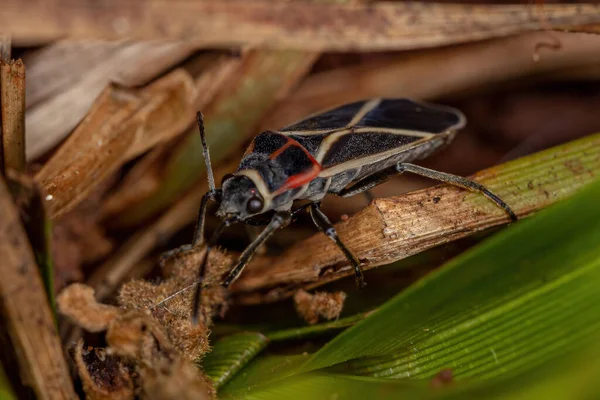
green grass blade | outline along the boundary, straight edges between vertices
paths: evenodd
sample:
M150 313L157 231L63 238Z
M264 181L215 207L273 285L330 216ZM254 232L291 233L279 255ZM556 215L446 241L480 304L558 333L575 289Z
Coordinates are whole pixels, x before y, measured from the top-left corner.
M202 363L203 370L213 381L217 389L224 385L228 381L251 360L266 347L269 341L266 336L256 332L244 332L228 336L221 339L215 343L211 352L206 355Z
M541 213L532 219L522 221L451 262L439 271L422 280L390 301L362 322L347 330L326 345L303 366L302 371L311 371L362 357L392 357L401 355L410 365L407 369L417 374L428 371L425 375L432 375L436 371L427 369L434 364L462 368L460 372L466 374L477 358L481 349L468 342L469 334L473 342L487 340L489 345L502 346L499 350L507 354L516 352L519 342L509 340L516 332L503 327L501 319L511 313L517 316L527 312L532 317L542 311L555 324L575 323L569 317L584 325L586 318L591 331L598 327L589 323L600 321L600 312L587 307L600 299L600 260L600 208L597 203L600 193L600 184L596 183L581 190L580 194ZM523 322L520 332L534 335L539 325ZM547 307L548 299L561 295L562 303L551 309ZM556 339L572 334L566 326L552 333ZM542 329L550 327L551 321L546 321ZM496 360L488 348L489 358ZM580 295L568 296L581 290ZM470 355L463 358L459 360L458 355ZM529 353L527 347L521 352Z
M302 327L285 329L272 332L266 334L269 339L273 341L280 341L304 338L316 336L328 333L351 326L364 319L370 313L362 313L339 319L310 326L304 326Z
M490 382L519 376L579 348L600 334L600 233L600 180L585 187L575 196L514 225L457 258L395 297L365 319L342 333L304 361L297 359L285 370L276 368L268 374L257 371L262 363L277 362L271 357L264 357L244 370L254 371L224 387L224 392L234 398L243 391L247 397L275 385L278 380L308 379L305 373L333 366L332 372L367 376L388 381L403 378L429 379L443 368L452 368L458 382Z
M600 374L600 345L593 343L578 351L574 351L566 355L552 358L539 368L533 369L519 375L496 380L455 382L443 388L433 388L429 381L396 380L392 379L364 377L318 372L312 372L293 376L256 389L223 398L232 399L269 400L281 399L292 400L299 399L328 399L361 400L367 398L399 399L474 400L484 399L497 400L513 399L518 400L544 400L559 399L582 400L598 398L600 394L600 382L597 378Z

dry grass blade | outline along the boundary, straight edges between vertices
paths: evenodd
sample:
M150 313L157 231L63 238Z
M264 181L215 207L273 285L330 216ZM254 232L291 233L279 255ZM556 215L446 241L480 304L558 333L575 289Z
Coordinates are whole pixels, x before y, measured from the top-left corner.
M112 192L103 205L103 214L106 219L118 216L124 213L126 209L142 201L159 190L164 178L167 161L169 160L174 143L168 143L156 147L133 166L116 190ZM194 102L194 110L202 110L206 108L222 88L229 82L236 79L235 75L239 72L239 68L244 64L247 52L240 57L236 57L220 54L203 54L196 57L186 66L190 73L195 76L195 83L197 96ZM197 136L195 125L191 130L191 135Z
M193 115L192 106L196 94L192 78L183 70L176 70L146 88L139 90L124 89L113 86L107 88L97 101L84 121L36 176L36 180L41 183L48 194L48 210L53 218L71 209L87 195L104 178L118 169L124 163L160 142L170 139L182 132L189 123Z
M98 96L111 82L127 88L146 84L191 54L196 48L189 43L177 42L153 41L140 43L132 42L111 42L93 41L89 42L69 41L61 41L25 55L24 59L28 69L27 108L26 122L27 140L27 159L31 160L41 155L55 146L83 119Z
M365 270L402 259L438 245L467 236L472 233L508 222L508 216L483 196L445 185L407 193L406 195L376 200L361 212L336 226L340 237L344 242L364 264ZM473 179L487 186L505 200L520 217L525 216L568 196L593 179L600 173L600 133L573 142L482 171L474 175ZM299 286L311 288L354 273L344 256L324 234L318 234L287 250L283 255L275 259L265 258L257 259L231 288L242 303L253 303L278 300L291 295Z
M575 29L580 26L600 23L599 6L591 4L559 4L545 5L539 15L531 5L471 5L410 2L349 3L344 4L298 1L276 2L260 0L250 2L243 0L213 1L167 1L161 0L117 2L106 2L96 5L92 14L88 4L72 0L58 0L43 8L34 3L24 7L19 0L12 0L4 3L0 23L19 42L44 39L94 37L110 38L129 37L140 39L165 38L191 39L205 46L239 45L245 44L314 51L359 49L364 50L403 49L433 46L509 35L544 28Z
M31 248L20 221L18 212L4 182L0 179L0 252L3 258L0 268L2 276L0 280L0 301L3 325L7 330L18 360L23 381L30 385L39 399L74 399L75 395L56 329L46 297L45 292Z
M1 109L2 135L2 147L4 155L4 168L19 171L24 171L26 162L25 157L25 66L21 60L7 62L1 62L0 71L0 88L2 111Z
M276 103L287 94L305 75L313 64L318 54L287 51L251 51L242 56L242 62L237 74L233 75L219 90L215 97L203 110L208 142L212 160L215 165L236 152L247 140L249 136L256 133L256 128ZM160 184L146 194L144 198L124 209L113 224L121 227L136 225L163 211L190 189L197 182L202 178L204 171L204 160L200 155L202 150L197 125L185 134L183 139L170 150L166 159L160 161L161 176ZM142 175L138 179L146 179Z
M546 33L535 32L508 38L497 39L483 43L474 43L444 48L423 50L397 55L356 66L344 67L312 75L305 80L292 95L282 103L262 127L271 129L279 128L313 113L345 103L372 97L410 97L431 99L468 90L474 90L486 85L567 69L571 71L577 66L596 66L600 61L600 55L597 50L600 45L600 37L588 34ZM539 61L534 62L533 56L536 45L554 41L559 40L562 46L559 50L543 49Z

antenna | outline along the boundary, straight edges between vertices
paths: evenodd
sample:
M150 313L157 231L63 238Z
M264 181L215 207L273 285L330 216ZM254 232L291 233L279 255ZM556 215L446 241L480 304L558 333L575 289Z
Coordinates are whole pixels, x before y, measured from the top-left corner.
M197 112L197 121L201 139L203 150L203 154L206 166L207 176L209 188L210 191L215 191L216 187L215 188L215 183L210 157L208 145L207 146L205 135L205 131L203 119L203 115L201 112Z

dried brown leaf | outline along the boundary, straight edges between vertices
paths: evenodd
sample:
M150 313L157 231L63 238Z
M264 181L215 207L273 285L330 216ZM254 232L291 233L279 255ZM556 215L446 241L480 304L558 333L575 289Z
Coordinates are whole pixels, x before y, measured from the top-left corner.
M114 247L114 242L107 237L105 230L99 221L100 208L107 190L113 185L114 177L109 177L92 190L85 200L70 211L53 221L52 227L53 231L53 242L52 251L54 260L55 280L55 287L58 292L68 283L82 281L83 277L82 266L99 261L111 253Z
M51 216L56 217L71 209L85 198L93 188L127 161L158 143L169 139L182 132L191 121L193 114L191 107L195 94L192 78L182 70L176 70L146 88L138 90L123 89L113 86L109 87L98 99L83 122L44 166L35 178L44 186L48 196L48 208Z
M126 87L135 87L144 85L184 59L196 49L191 43L159 41L133 42L128 40L124 41L110 42L95 40L87 41L59 41L34 52L26 54L24 59L28 69L28 74L26 130L27 134L27 159L32 160L55 146L81 122L98 96L111 82Z
M122 214L127 209L155 194L164 182L169 171L168 163L172 152L177 145L177 139L168 143L158 146L134 165L103 205L104 218L108 220ZM245 55L239 57L225 56L221 54L201 54L193 59L194 69L200 69L199 73L194 73L195 79L195 85L197 97L194 101L194 110L204 110L219 91L237 73ZM194 134L197 128L193 126Z

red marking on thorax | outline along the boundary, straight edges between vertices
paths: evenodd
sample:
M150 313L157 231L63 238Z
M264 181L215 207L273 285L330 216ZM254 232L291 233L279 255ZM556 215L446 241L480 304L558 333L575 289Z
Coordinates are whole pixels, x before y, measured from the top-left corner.
M307 149L295 140L287 137L288 141L283 146L271 154L269 158L272 160L280 155L288 148L294 146L299 148L302 150L312 163L312 167L307 171L290 176L282 186L273 194L277 195L294 188L300 187L308 183L318 176L322 168L319 162L309 153Z

